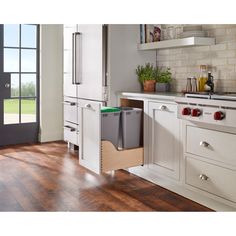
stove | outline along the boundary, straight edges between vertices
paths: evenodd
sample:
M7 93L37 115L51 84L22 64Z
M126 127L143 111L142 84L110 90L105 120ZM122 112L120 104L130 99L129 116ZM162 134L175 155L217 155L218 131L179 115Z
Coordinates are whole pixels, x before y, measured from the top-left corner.
M236 127L236 93L219 94L215 93L214 94L206 93L189 93L182 97L177 97L175 100L178 105L178 118L191 121L212 124L223 126L232 127Z

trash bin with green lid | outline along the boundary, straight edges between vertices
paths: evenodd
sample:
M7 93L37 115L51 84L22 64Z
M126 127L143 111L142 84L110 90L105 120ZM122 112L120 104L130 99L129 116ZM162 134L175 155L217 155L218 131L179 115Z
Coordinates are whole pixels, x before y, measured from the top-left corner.
M113 143L113 144L117 149L118 147L119 136L120 122L120 112L121 112L119 108L111 107L102 107L101 110L101 139L103 140L107 140Z
M141 135L142 109L138 108L122 107L121 108L121 127L122 133L121 131L122 141L122 148L136 148L140 147L140 143L141 141L140 139Z

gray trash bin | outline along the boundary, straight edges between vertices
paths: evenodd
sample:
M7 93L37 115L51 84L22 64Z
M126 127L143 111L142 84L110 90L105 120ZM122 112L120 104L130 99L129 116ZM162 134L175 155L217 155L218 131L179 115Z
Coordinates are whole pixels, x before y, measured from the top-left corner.
M140 147L140 141L141 123L142 109L136 108L121 107L121 127L122 133L121 131L122 144L122 148L135 148Z
M109 107L102 107L101 112L101 139L103 140L107 140L113 143L113 144L117 149L118 147L119 138L120 120L120 114L121 112L119 108Z

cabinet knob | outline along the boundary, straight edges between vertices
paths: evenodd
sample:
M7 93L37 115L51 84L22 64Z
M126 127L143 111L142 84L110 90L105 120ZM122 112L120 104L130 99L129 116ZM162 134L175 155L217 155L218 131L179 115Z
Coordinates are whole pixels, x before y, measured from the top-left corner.
M204 181L208 180L209 177L208 176L204 174L200 174L199 177L201 180L206 180Z
M200 146L204 147L208 147L209 145L210 144L205 141L201 141L200 144Z
M167 106L163 105L161 105L160 108L160 110L165 111L163 110L167 110Z
M91 108L91 104L87 104L86 103L85 108Z

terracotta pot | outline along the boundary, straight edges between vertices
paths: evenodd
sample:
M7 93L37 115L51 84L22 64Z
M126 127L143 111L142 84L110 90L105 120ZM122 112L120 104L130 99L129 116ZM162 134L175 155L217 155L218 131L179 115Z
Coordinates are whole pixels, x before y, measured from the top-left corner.
M144 92L154 92L155 90L155 85L156 81L154 80L146 80L145 82L144 80L143 87Z

